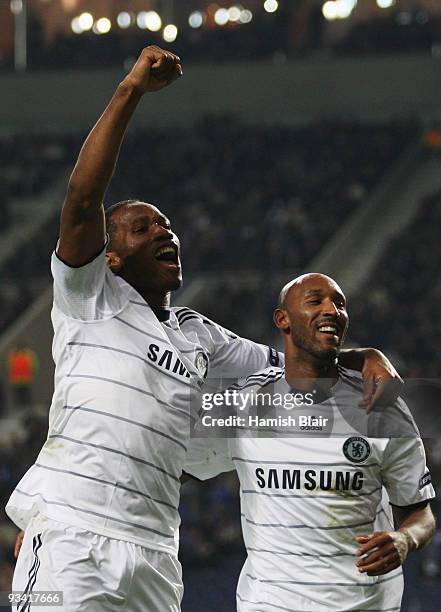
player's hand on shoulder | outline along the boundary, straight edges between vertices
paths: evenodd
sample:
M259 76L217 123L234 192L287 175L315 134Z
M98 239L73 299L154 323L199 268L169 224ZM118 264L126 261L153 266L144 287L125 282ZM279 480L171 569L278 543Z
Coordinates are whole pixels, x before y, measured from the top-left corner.
M17 559L23 542L24 536L25 535L24 531L20 531L18 535L17 536L14 549L14 558Z
M388 358L380 351L376 349L370 349L365 351L364 364L362 369L363 383L363 399L360 404L363 407L369 412L377 405L384 405L393 404L402 390L403 386L403 381L395 368Z
M356 557L362 557L355 563L360 573L365 573L369 576L378 576L386 574L402 565L411 549L411 541L409 537L405 532L399 531L384 531L354 538L360 546L356 553Z
M152 92L157 91L169 85L176 80L182 75L182 67L180 58L172 52L164 50L154 44L143 49L129 74L125 77L124 82L134 87L141 93Z

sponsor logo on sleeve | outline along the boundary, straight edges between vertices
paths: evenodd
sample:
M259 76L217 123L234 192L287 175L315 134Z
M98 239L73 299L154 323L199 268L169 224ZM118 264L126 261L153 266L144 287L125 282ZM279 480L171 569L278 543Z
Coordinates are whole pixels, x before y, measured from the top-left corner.
M367 459L371 455L371 450L369 442L364 438L354 436L356 437L351 437L346 440L343 445L343 452L346 458L350 461L354 463L361 463Z
M432 473L428 472L422 476L419 481L419 490L423 489L425 487L430 484L431 484L432 480L431 474Z
M280 361L278 352L273 348L271 347L269 347L269 361L272 366L279 366Z

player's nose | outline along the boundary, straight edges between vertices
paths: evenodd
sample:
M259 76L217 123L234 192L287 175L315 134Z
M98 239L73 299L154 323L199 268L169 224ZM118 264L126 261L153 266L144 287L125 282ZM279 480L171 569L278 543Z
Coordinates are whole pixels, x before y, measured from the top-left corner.
M339 315L339 311L337 306L333 300L331 299L327 299L322 302L322 314L324 315L333 316L337 316Z
M154 233L155 238L153 239L160 239L162 240L167 239L172 240L174 236L174 233L169 229L158 223L155 223L152 229Z

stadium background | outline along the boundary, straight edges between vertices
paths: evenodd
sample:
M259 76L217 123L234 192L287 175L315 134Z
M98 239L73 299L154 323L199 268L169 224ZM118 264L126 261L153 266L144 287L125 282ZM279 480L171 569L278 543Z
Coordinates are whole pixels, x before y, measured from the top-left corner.
M168 90L144 100L130 128L106 202L137 196L157 204L171 217L182 242L185 284L173 302L193 307L240 334L273 344L279 342L271 324L271 312L280 285L304 270L324 271L337 278L349 297L352 345L376 345L388 354L405 377L420 379L425 410L436 422L439 396L437 381L441 373L441 327L439 320L441 253L439 236L441 219L441 4L436 0L246 0L240 3L196 0L0 0L0 357L0 591L8 590L13 569L12 551L16 532L2 510L11 490L33 461L45 437L52 384L49 258L57 237L58 216L68 175L85 135L142 46L154 43L176 50L183 58L185 78ZM234 611L234 589L243 556L235 475L229 475L205 484L190 482L182 490L181 556L185 579L184 612ZM431 548L413 556L408 563L404 611L433 612L440 610L441 538L439 531ZM436 482L441 480L441 437L434 438L434 428L422 426Z

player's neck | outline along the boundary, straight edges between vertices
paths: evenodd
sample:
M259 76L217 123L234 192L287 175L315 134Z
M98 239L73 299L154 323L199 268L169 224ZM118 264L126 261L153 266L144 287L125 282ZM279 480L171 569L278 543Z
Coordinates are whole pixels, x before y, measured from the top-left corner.
M324 386L332 386L336 382L338 375L337 363L336 359L320 359L310 354L290 350L285 352L285 377L289 384L296 388L308 390L315 387L321 379Z
M170 292L162 293L164 292L156 292L147 290L137 289L138 292L149 305L153 310L158 310L168 308L170 307Z

